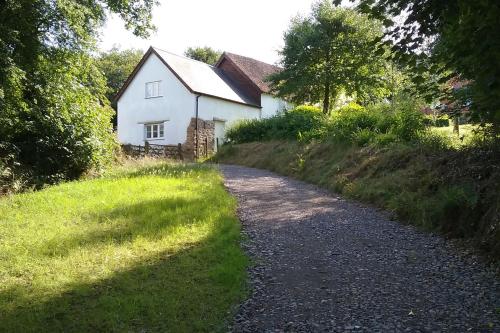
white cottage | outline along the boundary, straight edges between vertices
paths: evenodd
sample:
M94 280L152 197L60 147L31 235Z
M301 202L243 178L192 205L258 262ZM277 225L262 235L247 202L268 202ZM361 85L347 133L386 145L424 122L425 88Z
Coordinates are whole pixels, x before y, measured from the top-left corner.
M254 119L271 116L287 107L287 102L272 95L266 77L280 69L278 67L249 58L225 52L215 66L170 53L166 51L151 47L145 54L117 95L117 128L119 141L123 144L144 145L147 140L151 144L167 145L180 143L189 151L194 152L202 146L208 151L217 150L217 144L223 142L226 128L232 123L244 119Z

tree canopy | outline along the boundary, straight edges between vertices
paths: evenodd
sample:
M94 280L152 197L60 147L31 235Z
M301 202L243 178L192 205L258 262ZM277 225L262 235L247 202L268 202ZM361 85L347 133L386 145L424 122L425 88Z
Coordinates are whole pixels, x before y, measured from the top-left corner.
M139 36L146 36L153 27L151 21L151 11L157 0L92 0L86 1L68 0L60 1L38 0L5 0L0 7L0 165L17 170L34 185L42 185L64 179L74 179L91 169L98 170L112 159L116 143L111 128L112 111L106 97L105 80L96 66L92 55L99 29L105 21L108 13L116 13L124 19L126 26Z
M187 48L184 54L187 57L200 61L204 62L210 65L215 65L223 52L219 51L207 46L204 47L191 47Z
M366 102L383 97L388 94L383 77L386 64L382 53L374 52L374 44L382 35L382 26L380 22L373 20L351 9L343 8L335 8L329 0L314 4L311 17L297 17L293 19L291 25L284 35L285 45L280 52L282 59L281 64L284 69L270 78L276 91L282 96L287 96L297 103L317 103L322 101L324 113L329 112L333 102L342 93L355 97L359 102Z
M114 108L113 100L115 96L142 57L143 53L141 50L135 49L129 49L121 50L116 46L108 51L100 53L97 59L97 66L104 75L107 82L107 87L106 96L111 103Z
M392 46L395 58L413 67L418 74L427 71L441 74L441 83L453 77L458 77L465 81L469 81L469 105L475 120L482 122L492 122L498 131L500 123L500 26L497 21L500 16L500 3L496 0L483 0L479 1L461 0L360 0L357 8L385 22L387 44ZM416 80L426 85L427 83L424 77L417 75ZM339 0L334 1L339 4Z

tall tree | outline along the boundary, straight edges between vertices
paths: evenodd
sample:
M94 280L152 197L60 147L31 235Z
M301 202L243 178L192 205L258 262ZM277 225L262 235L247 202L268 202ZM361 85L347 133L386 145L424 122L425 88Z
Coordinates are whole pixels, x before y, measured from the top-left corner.
M392 46L395 56L401 61L414 67L417 74L430 70L442 74L442 83L454 76L459 76L464 81L469 80L468 93L468 104L473 113L473 120L494 123L497 133L500 129L500 26L497 21L500 16L500 3L496 0L483 0L479 1L457 0L360 0L358 8L383 21L386 28L387 43ZM418 74L415 79L426 85L426 80ZM339 0L334 1L339 4Z
M121 50L115 46L108 51L101 53L97 59L97 66L104 75L107 82L107 86L106 97L112 102L112 106L116 109L116 105L114 105L113 100L115 96L125 81L139 62L143 54L142 50L134 49Z
M342 93L355 97L361 102L365 102L382 97L389 92L384 85L383 77L385 65L382 54L373 52L374 43L382 34L382 25L378 22L347 8L335 8L329 0L313 4L312 16L308 17L298 17L293 19L290 27L284 36L285 45L280 53L282 57L281 65L285 69L269 78L280 96L287 96L297 103L316 103L322 101L324 113L330 112L332 102Z
M98 170L111 160L115 145L110 120L112 113L106 98L105 82L91 55L95 48L96 37L109 12L119 14L125 22L126 26L139 36L146 36L153 27L151 23L151 11L157 0L90 0L86 1L72 0L4 0L0 7L0 156L1 164L10 163L7 167L22 170L36 185L63 179L74 179L90 169Z
M185 56L196 60L204 62L210 65L215 65L222 53L219 51L207 46L203 47L188 47L184 53Z

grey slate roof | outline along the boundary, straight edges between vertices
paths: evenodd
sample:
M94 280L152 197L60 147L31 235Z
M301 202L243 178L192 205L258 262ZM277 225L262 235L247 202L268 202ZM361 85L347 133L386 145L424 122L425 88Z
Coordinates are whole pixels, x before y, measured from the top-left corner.
M249 98L244 94L224 75L220 69L202 62L174 54L157 48L152 48L155 52L174 73L193 93L197 93L202 95L211 96L243 104L254 106L258 106Z

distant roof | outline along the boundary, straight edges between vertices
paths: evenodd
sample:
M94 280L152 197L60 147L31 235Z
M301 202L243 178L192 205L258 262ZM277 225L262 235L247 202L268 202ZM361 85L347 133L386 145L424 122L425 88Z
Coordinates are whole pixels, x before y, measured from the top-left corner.
M280 67L273 65L251 58L227 52L224 52L216 66L221 63L224 58L228 59L233 62L243 73L246 76L264 93L269 93L271 89L269 84L266 80L269 75L279 72L281 69Z
M115 100L119 99L142 65L152 52L156 54L160 59L186 87L192 93L218 98L250 106L261 107L243 93L224 75L220 69L202 62L174 54L154 47L150 47L118 93Z

